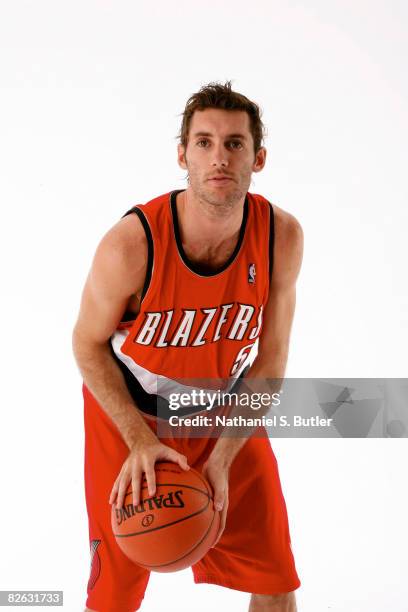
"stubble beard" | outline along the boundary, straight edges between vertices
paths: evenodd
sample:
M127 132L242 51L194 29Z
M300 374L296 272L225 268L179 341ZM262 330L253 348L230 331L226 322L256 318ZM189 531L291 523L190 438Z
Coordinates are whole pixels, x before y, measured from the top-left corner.
M190 171L188 181L195 196L203 205L215 215L222 216L229 213L240 203L247 193L251 179L251 172L246 175L240 175L238 183L234 183L223 193L218 194L211 189L206 182L201 180Z

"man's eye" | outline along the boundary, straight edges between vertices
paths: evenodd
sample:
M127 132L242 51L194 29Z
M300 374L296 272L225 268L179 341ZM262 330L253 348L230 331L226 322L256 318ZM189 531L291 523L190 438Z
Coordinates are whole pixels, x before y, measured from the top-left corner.
M197 143L198 146L206 146L204 145L209 142L208 141L207 139L201 139L203 140L199 140Z
M231 148L241 148L242 146L241 142L239 141L230 141L229 145L233 147Z

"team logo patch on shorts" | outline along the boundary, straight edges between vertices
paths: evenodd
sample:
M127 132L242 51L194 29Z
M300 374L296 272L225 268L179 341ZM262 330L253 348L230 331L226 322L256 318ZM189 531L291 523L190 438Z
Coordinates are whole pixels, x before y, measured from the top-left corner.
M97 549L101 542L101 540L95 540L91 540L90 549L91 558L90 565L90 576L88 581L88 585L87 587L88 591L93 589L98 578L99 578L101 567L101 563L99 555Z

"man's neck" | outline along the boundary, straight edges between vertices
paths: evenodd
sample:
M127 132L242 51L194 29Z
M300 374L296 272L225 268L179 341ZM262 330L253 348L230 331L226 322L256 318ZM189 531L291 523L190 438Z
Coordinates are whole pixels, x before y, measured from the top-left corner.
M225 245L231 245L231 241L237 242L242 222L245 197L233 206L216 206L196 197L192 190L189 186L185 191L178 194L176 199L178 219L183 246L196 254L216 252Z

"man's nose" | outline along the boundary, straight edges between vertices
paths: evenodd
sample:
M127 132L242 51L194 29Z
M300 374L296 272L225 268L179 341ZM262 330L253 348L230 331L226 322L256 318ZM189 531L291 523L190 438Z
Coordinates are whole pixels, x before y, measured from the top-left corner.
M228 166L228 157L227 152L224 147L223 144L217 144L219 145L214 145L213 150L212 166L217 167L224 167Z

